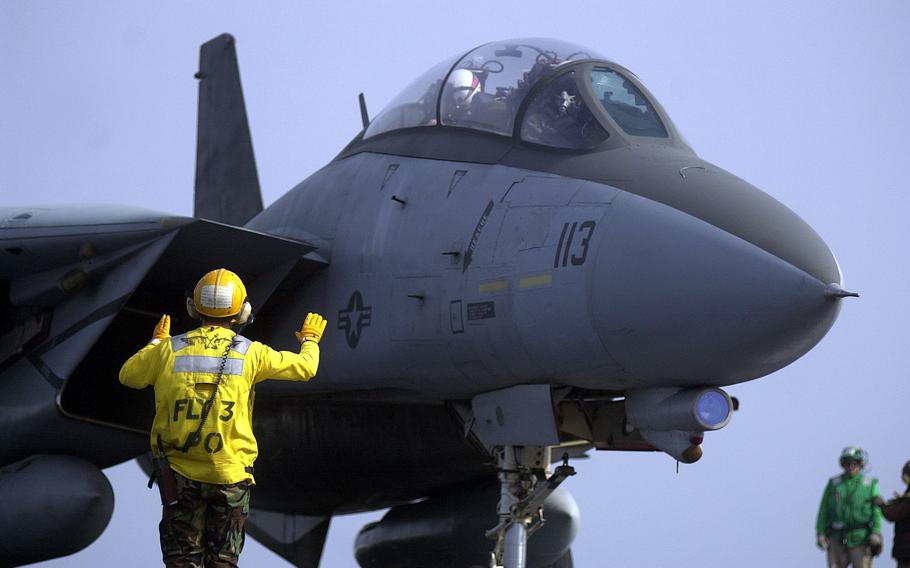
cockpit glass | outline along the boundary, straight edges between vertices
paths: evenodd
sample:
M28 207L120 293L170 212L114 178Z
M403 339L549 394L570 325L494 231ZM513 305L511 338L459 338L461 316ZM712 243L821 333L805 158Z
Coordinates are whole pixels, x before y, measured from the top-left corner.
M597 99L615 122L627 133L635 136L658 137L666 138L668 134L657 113L651 104L634 84L616 71L606 68L595 68L592 72L591 81Z
M579 93L574 70L561 75L539 90L531 100L525 112L521 129L521 138L526 141L553 147L569 149L590 149L604 142L609 136L590 110Z
M533 85L553 69L566 62L581 59L599 58L597 54L576 45L550 39L519 39L487 44L476 49L464 56L449 75L443 88L440 106L440 116L442 124L477 129L507 135L512 135L516 113Z
M453 56L439 63L421 75L393 99L370 123L364 135L364 139L392 130L420 126L432 126L436 124L436 105L440 88L446 75L460 56Z

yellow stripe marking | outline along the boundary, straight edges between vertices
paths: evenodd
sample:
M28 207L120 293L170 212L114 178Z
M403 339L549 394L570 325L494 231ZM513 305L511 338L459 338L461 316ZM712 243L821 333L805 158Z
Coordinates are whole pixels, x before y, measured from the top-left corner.
M485 294L499 292L508 290L509 286L508 281L503 279L484 283L479 285L479 292Z
M551 285L553 280L552 274L542 274L540 275L524 277L519 280L519 288L523 289Z

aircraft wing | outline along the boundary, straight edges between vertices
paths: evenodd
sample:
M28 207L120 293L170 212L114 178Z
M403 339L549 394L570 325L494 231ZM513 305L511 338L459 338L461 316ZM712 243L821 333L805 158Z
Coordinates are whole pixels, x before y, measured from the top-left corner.
M310 244L205 220L175 216L142 209L108 206L0 207L0 312L0 376L4 381L39 382L58 392L57 403L65 415L145 431L149 416L135 416L131 399L148 395L131 389L110 389L109 377L116 377L120 362L145 342L160 314L169 312L179 329L193 325L186 313L174 313L175 301L191 292L199 276L213 267L227 266L245 279L254 309L263 307L274 291L289 279L319 268L325 261L302 258L315 248ZM10 463L29 454L57 448L37 448L0 437L0 463ZM37 440L39 429L48 427L40 421L16 421L27 416L11 408L0 420L5 425L33 423ZM114 460L113 456L98 456L95 461L104 463Z

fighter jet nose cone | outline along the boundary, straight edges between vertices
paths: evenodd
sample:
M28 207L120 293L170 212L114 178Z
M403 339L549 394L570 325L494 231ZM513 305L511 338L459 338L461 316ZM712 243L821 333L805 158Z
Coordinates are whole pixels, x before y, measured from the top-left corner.
M731 384L757 378L782 368L807 352L823 337L834 323L842 303L835 299L851 295L836 284L827 284L787 261L727 231L668 206L629 194L617 205L599 251L594 271L592 304L597 329L607 350L631 375L643 381L672 381L679 385ZM814 243L817 249L830 256L827 246Z

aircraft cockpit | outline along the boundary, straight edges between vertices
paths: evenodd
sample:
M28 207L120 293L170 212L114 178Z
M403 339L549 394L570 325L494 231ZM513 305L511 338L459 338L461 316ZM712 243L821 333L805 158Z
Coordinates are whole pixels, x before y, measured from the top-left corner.
M517 39L485 44L461 56L455 56L439 63L418 78L388 104L368 126L363 136L365 140L387 132L418 127L451 126L512 137L517 136L524 142L554 148L573 150L588 150L601 146L615 131L638 137L668 138L666 120L631 74L588 49L562 41L550 39Z

